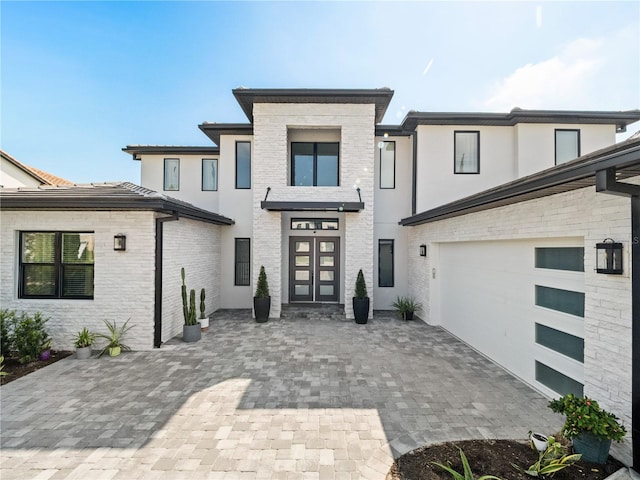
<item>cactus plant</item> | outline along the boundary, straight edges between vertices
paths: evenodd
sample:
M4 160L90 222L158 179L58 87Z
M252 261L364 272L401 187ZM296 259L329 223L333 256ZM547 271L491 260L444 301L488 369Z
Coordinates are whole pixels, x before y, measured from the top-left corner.
M195 291L193 288L190 292L189 304L187 304L187 288L185 282L185 271L183 266L181 269L182 285L181 289L182 293L183 313L185 324L189 326L196 325L196 312L195 295Z
M190 292L189 306L188 315L188 320L187 324L190 325L196 325L196 306L195 293L195 289L191 289Z
M200 311L200 318L202 319L206 318L205 315L205 308L206 310L205 303L205 290L206 289L202 288L200 294L200 303L199 307Z

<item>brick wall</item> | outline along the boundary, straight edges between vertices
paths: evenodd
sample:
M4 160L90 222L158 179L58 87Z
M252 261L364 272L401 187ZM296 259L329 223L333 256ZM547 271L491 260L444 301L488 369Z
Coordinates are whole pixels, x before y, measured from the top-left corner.
M358 201L358 196L354 186L359 186L365 209L358 214L346 214L344 243L345 266L344 279L345 303L348 316L352 317L351 300L358 269L362 268L368 285L372 287L373 275L373 190L374 168L374 105L288 104L255 104L254 109L254 137L252 161L253 211L253 287L254 291L260 266L264 265L268 278L272 300L271 317L279 317L282 298L282 251L281 216L279 212L268 212L260 208L260 202L264 199L267 187L271 187L269 201ZM340 187L298 187L288 186L289 159L288 148L288 131L293 128L339 128L341 132L340 139ZM374 293L370 287L370 297Z
M585 258L585 355L584 364L585 394L598 400L604 408L614 412L630 430L631 422L631 306L630 249L630 201L626 198L598 193L591 187L574 191L409 228L409 252L418 252L420 243L429 245L430 256L424 261L410 262L408 271L412 293L424 306L424 318L428 323L439 307L432 299L436 298L437 283L431 279L431 268L437 265L438 243L492 240L514 240L544 238L580 237L584 238ZM608 237L624 243L624 275L618 276L595 274L595 244ZM614 447L617 456L628 463L631 459L630 433L623 444ZM481 311L474 321L482 321Z
M154 301L154 247L155 243L154 216L153 212L113 212L3 211L0 232L1 257L0 286L0 302L3 309L14 309L32 314L40 310L48 319L47 327L56 349L73 349L73 340L77 332L84 327L97 332L108 332L102 320L115 321L119 325L129 319L134 328L127 333L124 342L135 350L153 349ZM30 299L19 299L17 284L19 241L19 231L95 231L94 300ZM127 235L126 252L113 251L114 236L117 232Z
M196 311L199 318L200 289L205 288L206 297L205 301L207 317L220 308L220 291L221 285L220 264L221 260L220 245L220 230L225 227L182 218L177 221L164 222L163 243L163 284L162 307L162 342L181 334L184 323L181 290L182 281L181 276L181 268L185 267L185 281L188 296L191 289L196 289Z

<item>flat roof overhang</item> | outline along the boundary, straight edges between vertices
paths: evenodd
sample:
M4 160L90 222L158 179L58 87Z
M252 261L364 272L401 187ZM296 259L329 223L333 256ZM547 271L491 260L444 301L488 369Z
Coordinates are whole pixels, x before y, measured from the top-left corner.
M261 208L270 211L302 211L347 212L359 212L364 209L364 202L315 202L293 201L261 201Z
M640 139L632 139L597 151L572 161L476 194L402 219L399 224L403 226L415 226L512 204L596 185L596 172L615 167L618 180L631 177L640 176Z
M217 145L220 145L220 135L253 135L253 124L237 123L213 123L205 122L197 126L203 133Z
M253 104L258 103L288 103L311 104L375 104L375 123L381 122L394 93L390 88L369 89L267 89L235 88L233 93L248 119L253 123Z

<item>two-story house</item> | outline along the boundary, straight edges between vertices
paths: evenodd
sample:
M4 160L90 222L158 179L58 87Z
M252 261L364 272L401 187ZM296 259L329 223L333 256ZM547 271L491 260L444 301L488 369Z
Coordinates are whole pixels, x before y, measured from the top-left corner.
M278 318L283 304L332 303L344 306L346 318L353 318L351 299L358 270L363 270L374 310L388 309L397 295L413 295L421 304L420 319L445 328L548 396L572 392L594 396L634 429L633 439L640 442L640 415L632 415L632 407L640 409L640 355L632 356L640 344L640 138L615 144L616 134L640 119L640 111L544 111L515 109L508 113L455 113L409 112L400 125L381 124L393 94L390 89L332 90L239 88L232 92L249 120L245 123L204 123L198 126L212 142L211 146L128 146L123 150L141 163L141 188L127 183L69 187L0 190L3 307L44 312L55 317L51 324L55 344L69 346L72 332L84 326L99 328L103 318L132 319L130 345L137 349L157 347L181 331L180 267L186 267L188 288L207 288L207 313L221 309L250 309L260 266L267 270L271 297L271 317ZM604 274L596 265L598 244L621 243L615 274ZM89 260L80 266L61 245L79 238L92 250ZM43 258L32 245L50 243L51 258ZM630 463L631 446L622 445L617 454ZM126 249L116 248L113 242L126 236ZM68 272L76 272L82 282L73 282Z

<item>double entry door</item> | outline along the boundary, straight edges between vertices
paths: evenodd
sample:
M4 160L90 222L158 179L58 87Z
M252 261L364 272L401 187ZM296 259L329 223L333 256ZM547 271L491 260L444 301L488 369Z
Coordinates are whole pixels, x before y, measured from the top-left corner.
M340 237L290 237L289 260L289 281L290 287L289 302L337 302L339 294L339 266L340 262L339 251Z

